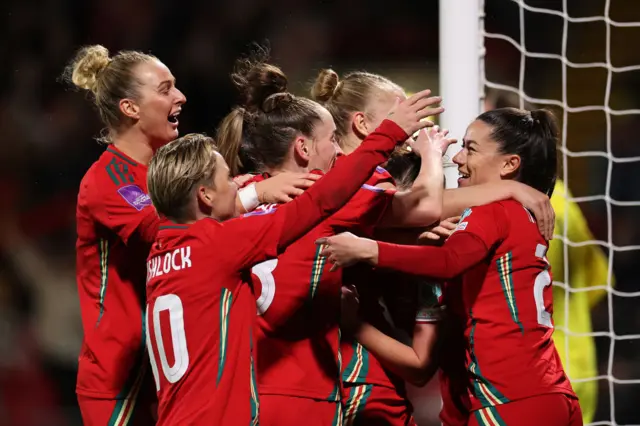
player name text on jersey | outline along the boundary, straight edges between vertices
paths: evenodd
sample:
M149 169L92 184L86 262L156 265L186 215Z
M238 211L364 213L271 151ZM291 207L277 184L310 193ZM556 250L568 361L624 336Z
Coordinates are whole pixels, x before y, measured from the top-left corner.
M189 246L178 248L170 252L154 257L147 262L147 282L154 278L168 273L172 271L179 271L187 268L191 268L192 264L190 257L191 253L191 247Z

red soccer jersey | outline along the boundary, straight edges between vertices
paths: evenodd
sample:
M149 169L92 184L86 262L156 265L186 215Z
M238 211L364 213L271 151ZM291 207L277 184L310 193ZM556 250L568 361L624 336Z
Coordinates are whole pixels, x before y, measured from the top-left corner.
M379 266L397 268L403 271L433 276L437 278L448 278L447 269L463 272L460 311L455 313L465 322L466 366L469 376L471 409L475 410L541 394L558 393L574 395L569 381L565 374L551 338L553 330L551 276L546 258L547 244L539 232L534 218L522 205L512 200L471 208L464 213L456 231L441 249L426 247L404 247L379 243ZM416 260L427 255L431 261L416 264ZM469 259L474 259L470 265L465 267Z
M111 145L86 173L80 185L77 204L77 240L76 249L77 281L83 322L84 338L80 359L76 392L86 396L100 398L134 399L139 389L138 381L146 366L143 335L143 312L145 297L145 273L144 264L151 243L156 235L159 219L147 193L146 177L148 168L126 156Z
M303 236L276 259L254 266L252 278L256 291L259 317L256 337L258 354L259 390L261 394L289 395L337 402L341 399L340 382L339 336L341 271L330 271L331 265L326 264L326 258L320 256L321 247L314 245L317 239L345 231L368 236L387 208L394 191L386 191L376 187L379 183L391 181L391 176L379 166L373 175L344 207Z
M168 223L160 232L149 257L147 280L147 339L159 398L158 425L193 424L235 425L258 423L258 403L252 346L256 314L256 300L245 280L245 268L277 256L290 244L344 204L392 150L396 143L404 140L407 136L395 123L385 120L377 132L373 133L362 146L303 194L280 208L261 208L240 218L221 224L208 218L187 226Z

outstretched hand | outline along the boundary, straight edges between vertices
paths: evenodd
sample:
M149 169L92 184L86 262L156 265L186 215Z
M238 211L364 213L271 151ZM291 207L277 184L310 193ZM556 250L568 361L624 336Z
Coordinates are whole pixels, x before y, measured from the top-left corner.
M316 244L323 246L320 255L328 257L328 261L332 264L331 271L335 270L339 267L347 267L361 261L369 261L377 263L377 256L378 250L376 241L358 237L348 232L346 232L331 237L327 237L316 240Z

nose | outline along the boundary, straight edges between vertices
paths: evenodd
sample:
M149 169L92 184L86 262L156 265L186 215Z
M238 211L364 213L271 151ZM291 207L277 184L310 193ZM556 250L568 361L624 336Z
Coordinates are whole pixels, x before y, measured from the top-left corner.
M453 158L452 161L459 166L464 164L466 159L465 150L463 149L457 153Z
M177 98L176 103L179 105L185 104L187 100L185 95L178 89L176 87L177 94Z

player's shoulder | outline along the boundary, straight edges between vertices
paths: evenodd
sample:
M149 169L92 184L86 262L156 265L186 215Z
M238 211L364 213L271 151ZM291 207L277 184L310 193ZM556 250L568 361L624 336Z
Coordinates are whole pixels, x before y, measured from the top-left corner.
M385 183L389 184L393 187L395 187L395 181L392 176L387 170L380 166L377 166L373 174L366 183L366 185L375 186L380 185Z
M513 199L509 199L494 203L502 210L502 212L508 221L512 223L531 223L535 224L536 221L531 211L527 209L524 205L517 201Z
M111 147L108 147L86 172L80 184L79 193L79 198L88 198L98 202L103 199L118 195L124 199L139 210L151 204L151 200L146 192L146 182L143 182L147 174L143 171L139 172L138 168L144 167L120 153Z

